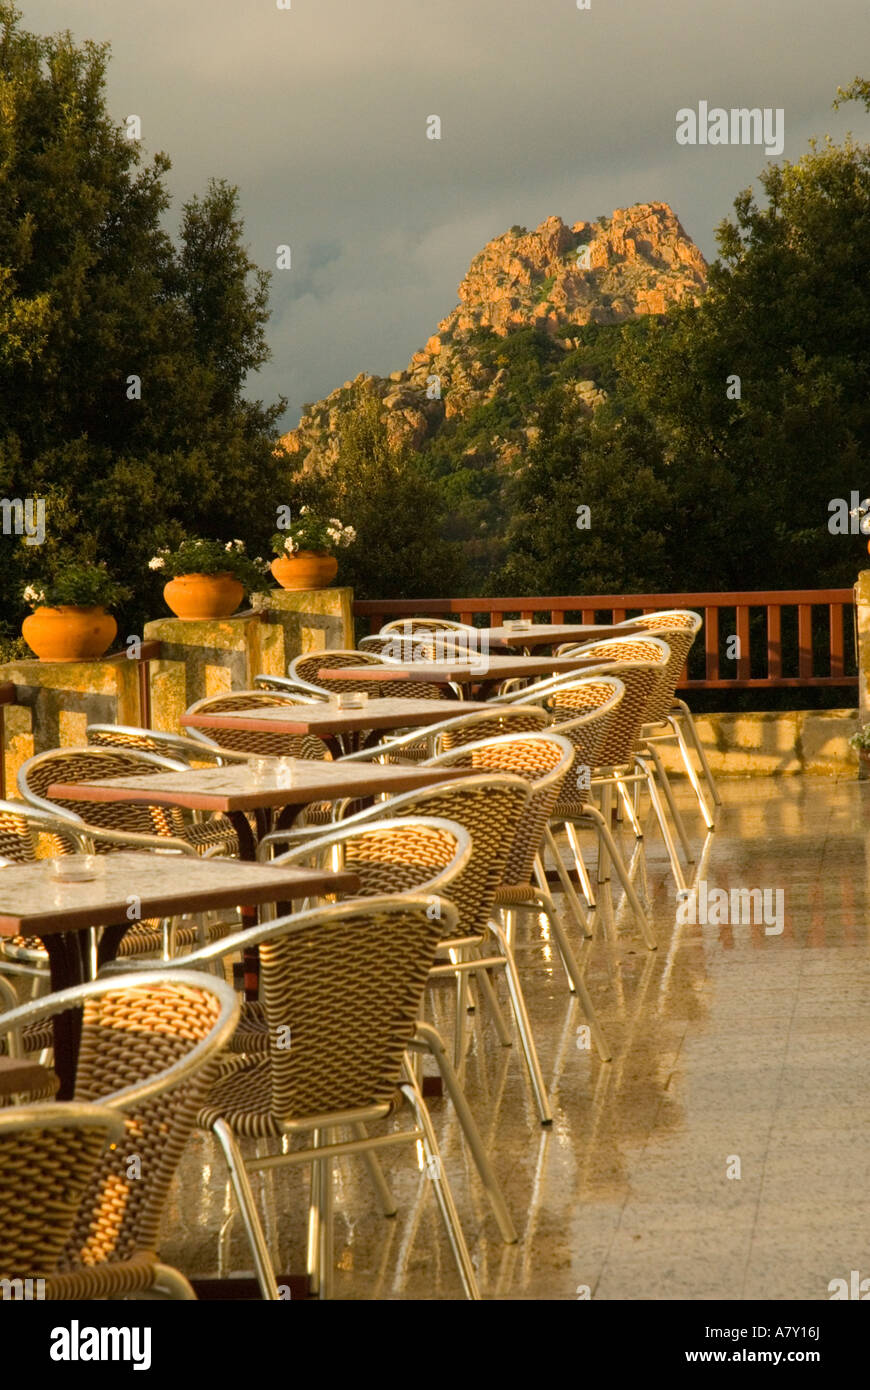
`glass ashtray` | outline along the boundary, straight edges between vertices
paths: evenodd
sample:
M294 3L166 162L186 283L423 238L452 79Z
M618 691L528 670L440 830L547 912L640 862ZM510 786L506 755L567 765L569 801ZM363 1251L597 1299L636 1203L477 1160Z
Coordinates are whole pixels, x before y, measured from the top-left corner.
M51 871L53 878L61 882L82 882L91 881L101 876L104 870L104 865L96 854L74 854L57 856L51 860Z
M532 621L525 619L513 619L503 621L503 626L505 630L513 632L521 632L530 630L533 626Z
M368 701L368 694L364 692L348 691L350 692L338 693L336 701L337 707L341 709L357 709L365 707Z

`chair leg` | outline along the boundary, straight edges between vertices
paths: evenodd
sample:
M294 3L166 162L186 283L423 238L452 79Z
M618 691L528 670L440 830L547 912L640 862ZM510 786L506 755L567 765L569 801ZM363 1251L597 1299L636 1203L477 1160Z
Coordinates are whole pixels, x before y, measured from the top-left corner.
M688 777L696 796L705 825L708 830L713 830L715 826L714 819L705 799L697 773L691 759L688 747L677 719L669 715L666 720L673 730L680 750L680 755Z
M715 805L722 805L722 800L718 788L696 728L692 714L687 704L682 699L675 699L674 708L678 710L684 720L691 739L699 758L704 776L711 793Z
M533 1091L542 1124L552 1124L553 1116L540 1064L516 964L504 931L498 923L491 921L489 926L499 943L504 958L509 992Z
M621 780L617 782L617 788L622 802L628 815L629 821L634 832L636 839L643 839L643 834L632 797L631 798L627 787ZM635 791L639 785L635 782Z
M375 1153L370 1150L364 1150L363 1155L369 1174L370 1179L375 1189L384 1216L389 1218L397 1214L398 1208L387 1183L382 1167ZM367 1138L367 1132L364 1125L360 1123L351 1127L355 1138L362 1140Z
M565 824L565 831L574 855L575 862L583 893L590 910L594 910L597 904L597 897L583 856L582 849L575 828L568 820Z
M417 1027L416 1041L434 1057L455 1110L504 1242L508 1244L516 1244L518 1236L499 1183L488 1157L477 1124L455 1070L451 1065L441 1037L431 1025L420 1022Z
M548 824L544 831L544 843L549 850L554 862L562 891L565 896L570 912L584 936L590 937L592 933L571 880L567 869L562 860L552 828ZM585 866L569 836L569 841L576 861L579 857L578 870L583 893L591 910L594 906L594 897ZM536 863L536 878L540 886L546 891L547 882L542 863L539 859Z
M512 1039L506 1023L491 979L487 970L484 968L474 974L489 1007L500 1043L504 1047L512 1046Z
M687 862L691 864L694 860L694 852L686 830L682 816L677 806L670 780L665 770L658 750L654 745L650 745L647 751L655 766L655 775L658 779L666 798L676 830L683 847Z
M319 1295L321 1278L320 1258L321 1254L320 1236L321 1202L321 1191L322 1169L319 1163L313 1161L310 1176L306 1271L308 1276L310 1293ZM314 1130L312 1138L312 1146L316 1148L321 1145L321 1135L319 1130Z
M616 873L619 878L646 945L651 950L657 947L656 937L634 887L617 846L606 823L597 808L590 805L585 808L585 814L593 820L599 835L605 842Z
M612 1055L585 984L580 968L567 937L553 901L549 894L542 890L538 890L537 897L546 912L559 948L571 977L573 985L590 1028L600 1059L605 1062L611 1060Z
M333 1158L329 1157L317 1162L320 1169L319 1246L319 1270L320 1276L318 1294L319 1300L330 1300L333 1296L334 1268L333 1211L334 1204L333 1183ZM331 1137L331 1130L321 1130L323 1144L329 1144Z
M609 829L611 824L612 814L612 780L603 782L601 789L601 803L600 812ZM607 882L610 877L608 856L604 843L599 836L598 849L598 866L597 877L599 884Z
M461 1226L453 1195L444 1170L433 1126L422 1095L414 1082L402 1084L401 1089L413 1107L418 1125L423 1132L423 1143L427 1172L434 1188L466 1298L473 1301L480 1301L480 1294L472 1261Z
M659 794L655 779L647 768L641 764L646 777L646 781L651 803L665 844L678 894L685 895L688 891L681 865L679 861L675 845Z
M454 1065L460 1072L464 1064L466 1045L466 1034L468 995L467 972L459 970L456 975L456 983L455 1006L456 1013L454 1031ZM463 952L459 951L460 960Z
M548 893L549 886L546 874L539 858L536 858L533 868L534 879L537 886L543 893ZM582 936L586 937L590 935L585 919L579 915L579 902L574 894L574 902L568 901L568 906L572 916L580 927ZM565 959L560 950L560 958L570 992L575 994L575 988L572 976ZM566 873L565 878L570 884Z
M221 1118L213 1124L213 1130L224 1152L237 1202L240 1210L254 1260L256 1273L263 1299L279 1301L276 1276L242 1155L229 1125Z

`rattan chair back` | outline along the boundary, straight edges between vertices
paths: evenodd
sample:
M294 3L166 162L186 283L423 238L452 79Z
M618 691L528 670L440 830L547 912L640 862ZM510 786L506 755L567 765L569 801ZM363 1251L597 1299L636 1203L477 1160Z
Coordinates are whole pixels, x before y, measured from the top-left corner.
M83 848L83 830L75 825L70 825L69 830L62 826L60 816L40 811L22 802L0 801L0 858L19 864L32 862L38 857L37 850L40 838L45 836L45 844L52 856L80 852Z
M329 667L376 666L383 667L384 663L380 656L363 651L330 651L299 656L290 663L289 674L296 683L315 692L344 693L353 691L367 694L371 698L445 699L445 687L432 682L400 680L394 681L366 681L362 673L359 680L332 680L328 677L319 677L318 672Z
M378 820L363 828L351 826L340 828L301 847L275 858L272 864L327 865L354 873L359 877L360 885L353 896L376 896L400 893L442 893L467 865L473 852L469 832L455 822L442 819L402 817L388 820Z
M467 865L452 882L447 896L459 911L458 936L485 938L488 930L487 924L493 912L495 894L503 882L505 865L530 796L529 783L521 777L487 772L392 797L354 817L353 824L360 825L377 818L405 816L442 818L462 825L471 835L472 853Z
M444 632L473 633L477 635L480 630L471 625L438 617L413 617L393 620L382 626L377 635L381 636L393 634L408 636L418 633L420 634Z
M429 760L428 766L466 766L501 774L517 775L529 783L530 797L514 828L514 834L503 869L503 885L525 884L531 882L535 858L539 853L544 832L574 760L574 749L571 741L548 730L542 733L501 735L448 752Z
M226 748L232 751L263 757L295 757L321 761L332 757L325 742L315 734L295 735L279 732L223 728L212 732L199 729L192 730L203 744L213 749ZM186 714L207 714L228 713L282 706L296 706L305 702L283 692L258 689L223 693L203 698L191 705Z
M97 828L151 835L184 837L186 824L183 814L178 808L122 802L85 802L48 798L48 790L52 783L63 782L71 783L126 777L171 770L185 770L186 764L182 761L135 749L89 747L52 750L35 755L24 763L18 773L18 789L25 801L49 812L59 807Z
M668 610L643 617L644 630L665 641L670 649L670 655L661 685L650 704L645 722L656 723L663 721L671 712L677 686L683 673L688 656L703 622L701 615L691 610Z
M87 725L86 734L89 746L130 748L176 758L190 766L209 766L222 761L237 761L227 751L209 747L200 740L156 730L115 724L107 725Z
M551 723L551 716L539 706L508 706L502 709L494 706L490 709L472 711L396 738L385 739L383 743L347 756L343 761L418 761L454 747L507 733L519 733L543 729Z
M218 1111L202 1110L199 1123L207 1126L229 1110L236 1134L279 1133L279 1125L320 1116L326 1124L333 1115L372 1107L387 1115L395 1102L405 1051L414 1036L428 978L444 929L456 933L456 910L445 901L439 915L431 911L432 901L426 894L359 899L278 920L221 942L221 950L259 944L260 990L269 1036L268 1070L271 1095L267 1113L251 1108L252 1086L248 1072L240 1072L237 1096L233 1093L232 1078L221 1088L223 1103Z
M615 766L632 762L640 728L648 721L650 710L660 688L670 655L670 649L664 641L651 637L611 639L583 647L583 655L600 659L601 664L593 674L618 676L624 686L624 694L604 735L598 754L598 765ZM573 717L589 708L580 680L569 680L555 683L545 692L547 703L557 724Z
M0 1016L0 1036L76 1007L81 1011L81 1034L74 1102L102 1103L124 1114L125 1139L100 1158L84 1192L55 1271L61 1279L53 1295L67 1298L115 1296L143 1283L142 1261L154 1263L161 1215L174 1174L204 1098L219 1069L219 1055L228 1044L238 1022L241 1007L231 986L213 976L185 970L118 975L63 991Z
M581 814L591 797L591 778L595 768L605 763L601 755L609 731L624 697L625 684L616 676L583 678L565 686L565 703L559 705L558 700L562 698L562 690L554 694L554 722L549 731L570 739L575 751L574 764L562 787L557 804L552 814L558 818L570 818ZM572 712L567 719L568 707L569 701Z
M63 1257L87 1191L110 1143L119 1143L124 1136L125 1122L121 1113L99 1104L63 1103L42 1103L9 1108L0 1113L0 1171L5 1176L0 1186L0 1301L7 1297L6 1281L39 1279L53 1272ZM25 1291L9 1288L8 1297L25 1296Z

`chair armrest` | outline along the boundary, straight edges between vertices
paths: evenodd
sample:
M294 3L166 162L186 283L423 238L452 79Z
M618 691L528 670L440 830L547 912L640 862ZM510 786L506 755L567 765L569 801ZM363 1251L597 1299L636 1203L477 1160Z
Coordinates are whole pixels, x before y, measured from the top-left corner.
M176 837L151 835L134 832L113 831L96 827L85 826L85 834L95 845L105 844L157 852L169 852L178 853L198 858L196 849L186 841Z

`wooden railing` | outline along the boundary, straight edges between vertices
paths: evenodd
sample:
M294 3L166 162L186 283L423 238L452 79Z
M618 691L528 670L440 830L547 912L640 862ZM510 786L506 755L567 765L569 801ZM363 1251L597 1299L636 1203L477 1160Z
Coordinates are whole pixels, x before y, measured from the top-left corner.
M484 627L514 616L557 623L572 621L611 623L663 609L689 607L704 617L703 648L698 657L693 653L680 685L695 689L730 689L795 687L858 686L855 662L854 600L852 589L696 593L399 600L364 600L355 602L352 611L375 632L388 620L418 616L443 616Z

